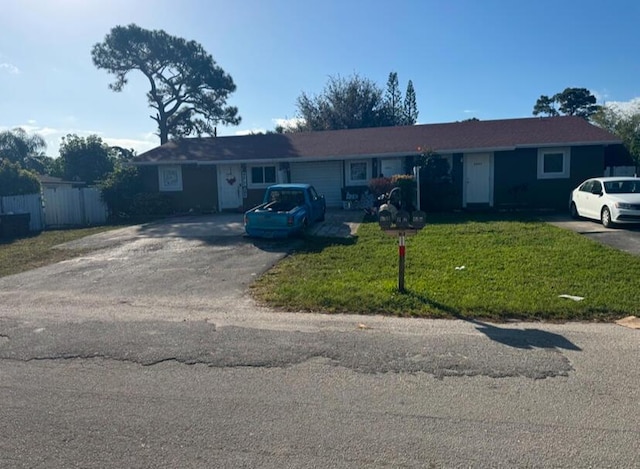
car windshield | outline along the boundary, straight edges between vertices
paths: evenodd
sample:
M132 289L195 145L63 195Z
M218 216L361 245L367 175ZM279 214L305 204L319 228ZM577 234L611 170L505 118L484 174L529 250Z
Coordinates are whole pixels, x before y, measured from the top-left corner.
M628 180L620 180L610 181L604 182L605 191L608 193L613 194L636 193L640 193L640 178L638 181Z

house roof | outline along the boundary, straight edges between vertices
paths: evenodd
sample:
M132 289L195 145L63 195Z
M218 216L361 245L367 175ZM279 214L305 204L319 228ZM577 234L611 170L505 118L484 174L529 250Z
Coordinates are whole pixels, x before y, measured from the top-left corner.
M41 184L50 185L83 185L87 183L80 181L73 181L65 180L61 178L47 175L37 175L38 178Z
M621 140L607 131L591 124L579 117L562 116L560 117L528 118L482 121L469 121L449 123L307 132L197 138L190 138L167 143L139 155L131 161L136 164L204 163L209 162L247 162L267 160L310 160L340 158L354 158L368 156L395 156L421 153L419 148L428 149L441 153L505 150L524 147L538 147L621 144Z

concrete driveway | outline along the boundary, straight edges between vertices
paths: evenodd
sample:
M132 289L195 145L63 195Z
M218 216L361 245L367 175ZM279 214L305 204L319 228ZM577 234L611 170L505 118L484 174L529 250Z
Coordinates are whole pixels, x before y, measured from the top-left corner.
M557 214L544 218L546 221L558 227L571 230L601 243L631 254L640 256L640 225L619 225L615 228L605 228L598 222L585 219L574 220L568 215L561 215Z
M62 262L9 277L0 278L0 313L19 316L22 309L42 308L42 316L64 320L98 319L107 320L152 318L172 321L195 318L202 319L210 312L242 311L253 306L246 296L247 286L259 275L288 253L291 248L291 242L264 242L243 237L242 214L220 214L211 216L177 218L144 225L133 226L102 233L60 246L60 248L91 249L87 254ZM193 311L185 318L182 311ZM54 308L57 303L65 307Z

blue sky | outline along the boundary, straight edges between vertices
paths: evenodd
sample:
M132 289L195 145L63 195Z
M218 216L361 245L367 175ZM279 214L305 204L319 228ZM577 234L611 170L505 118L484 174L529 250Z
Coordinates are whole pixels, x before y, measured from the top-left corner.
M238 86L228 103L237 106L243 122L238 126L218 127L218 136L272 130L282 120L296 117L296 98L303 92L313 95L321 92L329 76L348 77L356 73L385 87L389 72L397 71L403 93L410 78L416 91L420 123L448 122L475 117L484 120L531 116L533 105L541 94L552 95L568 87L588 87L601 102L631 102L640 96L640 37L636 31L640 22L640 2L633 0L538 0L534 1L492 0L321 0L20 0L3 3L0 24L0 131L16 127L45 136L48 143L47 154L57 156L61 136L72 132L82 136L97 134L108 143L144 151L160 143L146 101L147 86L139 73L130 74L130 82L120 94L107 89L113 77L93 66L89 50L115 26L133 23L148 29L163 29L169 34L200 42Z

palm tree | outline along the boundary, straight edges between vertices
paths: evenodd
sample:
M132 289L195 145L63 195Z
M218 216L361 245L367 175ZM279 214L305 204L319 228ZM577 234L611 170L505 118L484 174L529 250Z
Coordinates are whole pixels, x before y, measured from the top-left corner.
M14 128L16 129L0 132L0 157L21 165L25 169L33 170L41 173L45 166L44 160L47 158L44 153L46 147L46 143L43 137L37 134L29 135L23 128Z

